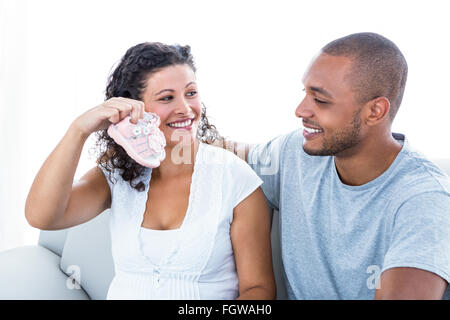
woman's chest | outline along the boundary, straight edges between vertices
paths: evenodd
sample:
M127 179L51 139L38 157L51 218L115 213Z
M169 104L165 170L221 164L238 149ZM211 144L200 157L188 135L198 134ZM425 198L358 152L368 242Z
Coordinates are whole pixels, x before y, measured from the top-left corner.
M151 184L149 188L143 220L141 226L150 229L165 230L176 229L180 227L186 215L189 204L191 180L190 178L187 178L163 184L156 182Z
M223 196L222 171L206 171L200 166L192 178L192 184L187 181L172 184L167 188L158 188L157 184L150 184L144 192L137 192L127 193L127 197L118 197L118 195L126 192L118 187L116 191L112 206L111 235L113 256L117 267L123 270L133 270L141 272L146 272L152 270L153 264L149 264L142 251L140 236L141 226L161 230L180 228L179 232L165 255L161 260L161 264L165 270L182 270L196 273L203 268L207 262L217 239L216 236L218 232L225 232L229 235L229 222L233 209L223 203L229 203ZM228 229L223 229L218 227L223 223L227 224Z

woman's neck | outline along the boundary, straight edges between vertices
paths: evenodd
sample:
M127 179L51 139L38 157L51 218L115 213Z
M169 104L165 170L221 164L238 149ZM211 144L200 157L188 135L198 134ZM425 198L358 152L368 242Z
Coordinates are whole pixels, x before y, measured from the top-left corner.
M192 144L183 146L178 145L172 146L166 146L165 150L166 154L165 159L161 162L160 166L152 170L152 178L163 179L180 176L187 174L192 174L194 167L195 160L199 145L199 143L196 139Z

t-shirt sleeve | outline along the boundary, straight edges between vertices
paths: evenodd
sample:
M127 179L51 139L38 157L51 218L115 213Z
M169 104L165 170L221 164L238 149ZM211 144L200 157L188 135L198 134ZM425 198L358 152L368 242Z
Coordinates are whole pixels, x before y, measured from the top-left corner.
M235 180L236 181L232 196L234 207L235 207L242 201L246 198L260 186L263 182L247 163L241 159L235 156L233 163L233 170L231 173Z
M262 189L270 206L274 209L279 209L280 187L280 156L287 137L285 134L277 137L266 143L256 145L251 148L248 155L248 162L251 167L263 181Z
M385 256L382 272L388 269L396 267L411 267L425 270L436 274L448 282L450 282L450 194L443 192L427 192L414 197L403 204L397 212L394 223L392 237L390 242L390 246Z

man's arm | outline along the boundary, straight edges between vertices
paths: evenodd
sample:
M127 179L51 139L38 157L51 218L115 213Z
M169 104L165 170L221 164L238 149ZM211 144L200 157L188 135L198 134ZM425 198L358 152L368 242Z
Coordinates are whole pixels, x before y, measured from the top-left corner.
M379 300L388 299L396 300L405 299L423 300L434 299L441 299L448 285L446 281L437 275L431 272L415 268L405 267L391 268L383 272L380 279L379 289L376 290L375 299Z
M450 205L450 197L447 192L432 189L418 194L410 194L410 198L402 203L396 213L389 247L384 258L382 273L380 277L379 288L375 293L375 299L441 299L450 279L450 217L449 213Z

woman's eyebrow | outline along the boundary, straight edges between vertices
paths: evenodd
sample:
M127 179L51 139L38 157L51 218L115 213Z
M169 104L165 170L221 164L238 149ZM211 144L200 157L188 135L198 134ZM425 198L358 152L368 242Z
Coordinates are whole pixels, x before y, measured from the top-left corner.
M164 89L160 91L154 94L157 95L158 95L166 91L173 92L175 92L175 90L171 89Z
M175 90L171 89L164 89L160 91L154 94L157 95L158 95L166 91L171 92L175 92ZM192 84L196 84L195 81L192 81L188 83L185 87L186 88Z

